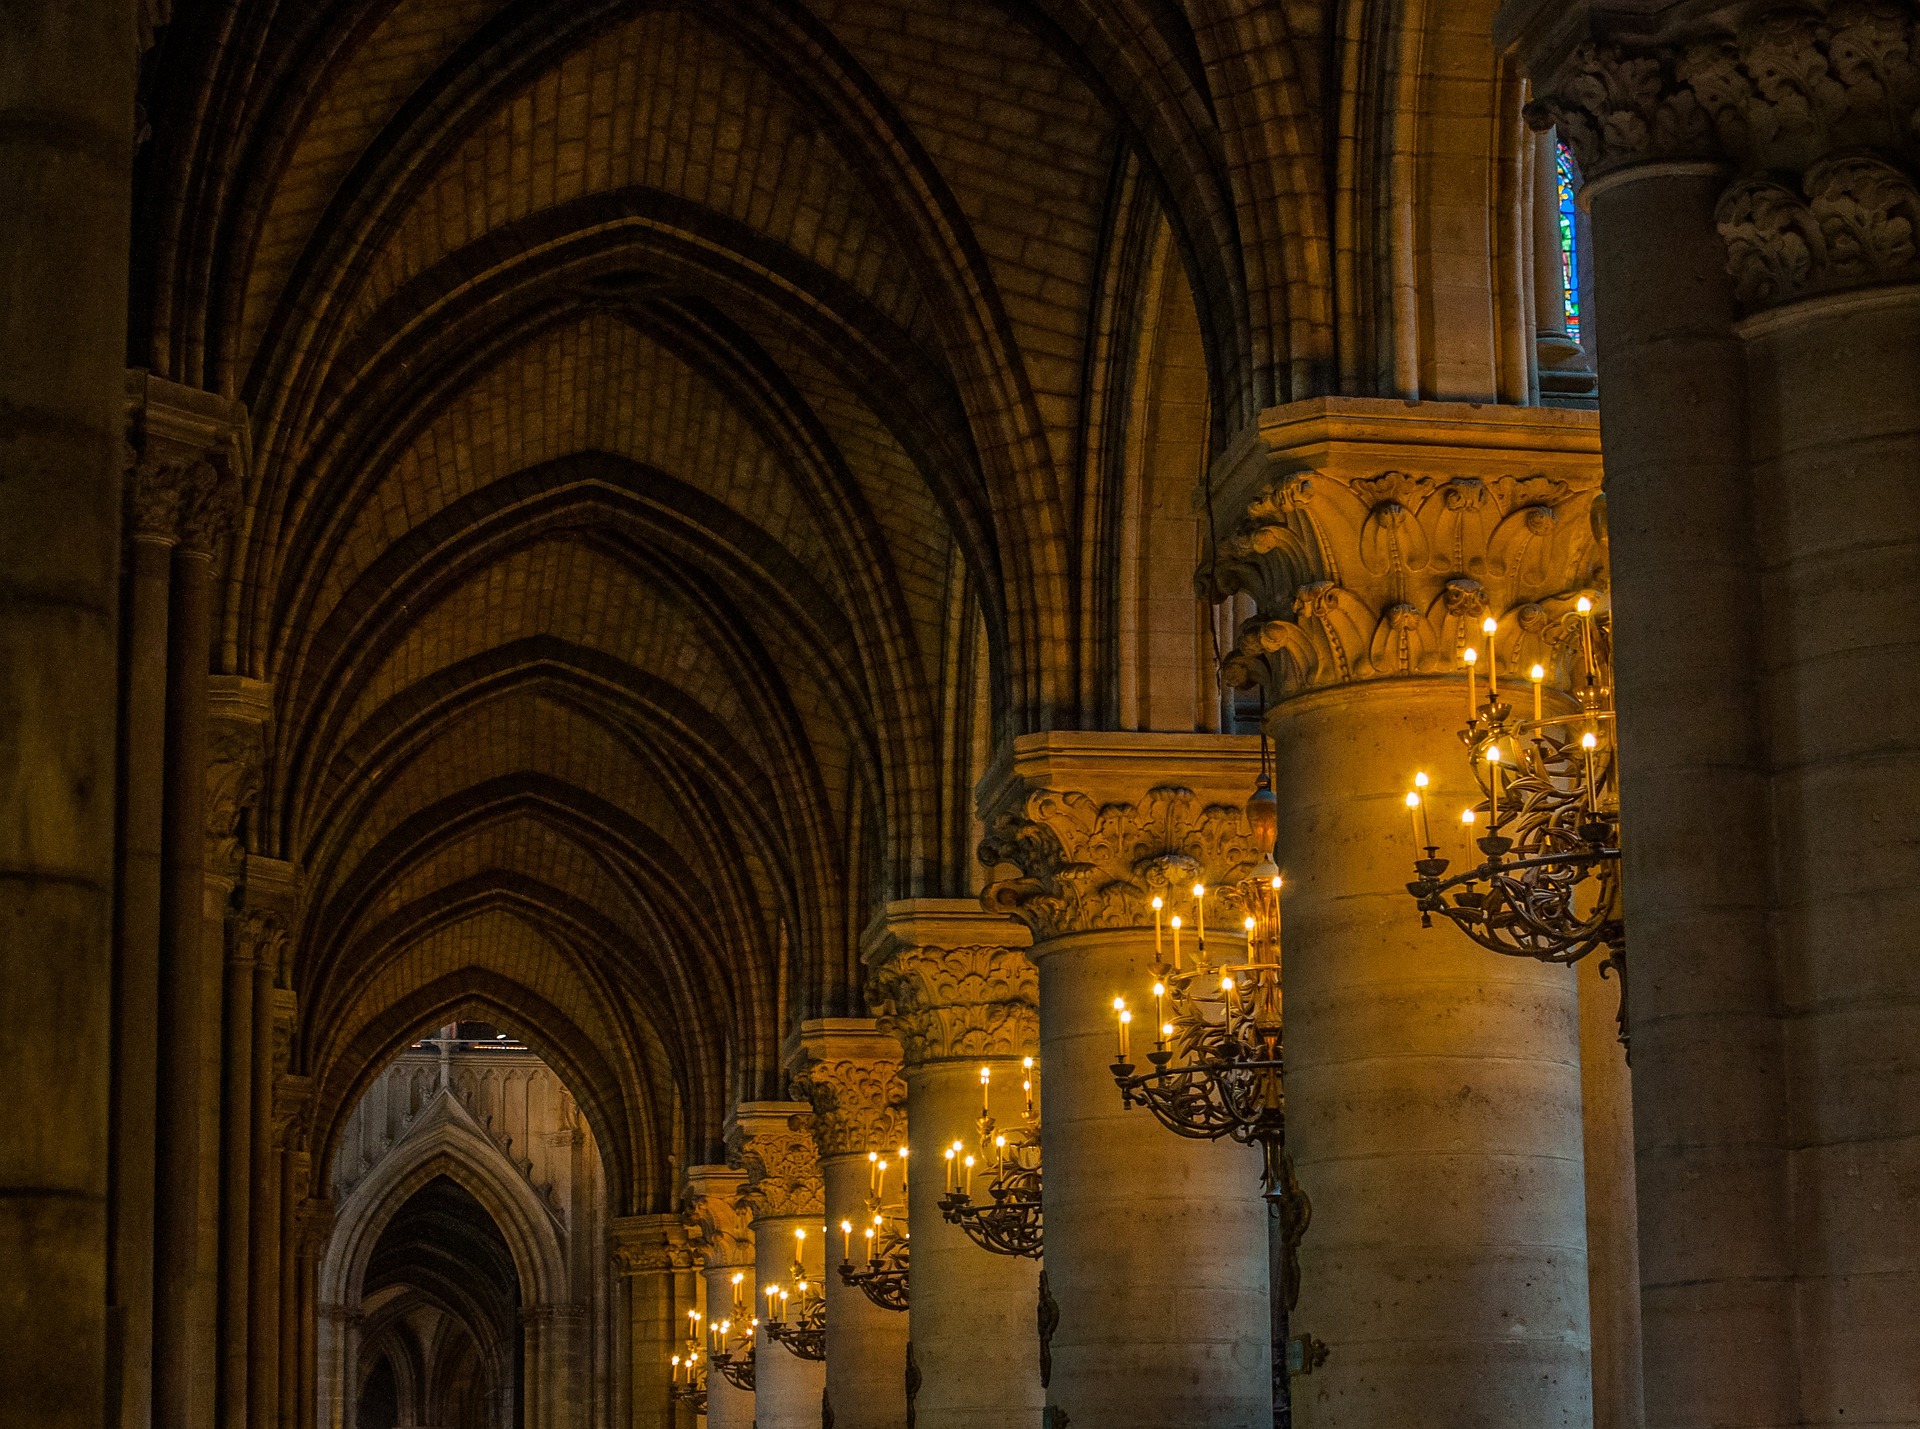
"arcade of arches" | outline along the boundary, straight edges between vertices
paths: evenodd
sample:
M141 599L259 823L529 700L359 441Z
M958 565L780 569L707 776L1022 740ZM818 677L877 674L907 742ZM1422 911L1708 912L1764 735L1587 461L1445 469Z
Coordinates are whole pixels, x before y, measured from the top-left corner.
M1908 0L0 0L0 1089L0 1424L71 1429L923 1429L1763 1429L1920 1421L1920 2ZM1620 960L1499 957L1414 906L1408 780L1450 817L1481 791L1457 735L1489 675L1571 710L1577 597L1611 630L1630 1067L1617 1035ZM1176 1137L1115 1089L1113 998L1147 996L1159 888L1240 878L1264 856L1244 808L1270 752L1283 897L1286 1152L1312 1217L1268 1215L1255 1148ZM1038 1058L1042 1254L990 1254L941 1214L940 1153L990 1112L1018 1126L1024 1058ZM868 1154L910 1148L904 1310L831 1274L874 1177ZM706 1326L825 1282L813 1358L754 1326L750 1389L705 1361ZM692 1325L705 1396L678 1382Z

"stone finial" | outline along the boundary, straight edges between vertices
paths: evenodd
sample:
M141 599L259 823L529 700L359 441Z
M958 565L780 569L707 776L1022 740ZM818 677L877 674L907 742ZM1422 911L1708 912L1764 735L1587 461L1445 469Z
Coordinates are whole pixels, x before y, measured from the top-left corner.
M1223 900L1232 896L1226 886L1248 878L1268 852L1256 848L1241 807L1203 803L1192 789L1169 785L1152 788L1139 801L1100 803L1082 792L1032 789L1016 808L994 817L978 856L989 868L1012 866L1020 875L991 882L981 893L983 907L1012 915L1029 926L1036 943L1075 932L1152 926L1151 898L1172 888L1198 882L1222 886Z
M811 1128L812 1109L804 1102L742 1102L736 1108L727 1125L728 1165L745 1174L737 1202L752 1220L780 1216L819 1215L824 1211L824 1187Z
M1219 537L1216 559L1200 572L1200 584L1218 597L1245 593L1255 606L1224 666L1235 687L1259 687L1271 704L1323 687L1399 676L1460 673L1463 648L1478 647L1483 679L1489 668L1482 622L1490 615L1500 623L1494 642L1501 678L1519 678L1535 662L1546 666L1550 685L1564 684L1578 643L1574 612L1580 596L1604 602L1606 556L1597 427L1586 413L1326 399L1273 410L1223 460L1214 488L1233 491L1216 509L1242 513Z
M726 1166L699 1165L688 1168L681 1198L681 1218L691 1250L710 1267L751 1267L754 1263L755 1239L748 1215L743 1212L739 1202L745 1179L741 1171Z
M900 1075L903 1053L899 1042L868 1019L825 1019L804 1022L789 1068L792 1094L813 1106L810 1128L820 1156L864 1155L871 1150L890 1150L906 1140L906 1086Z
M608 1224L611 1258L621 1274L627 1276L691 1269L694 1257L679 1214L650 1214L611 1218Z

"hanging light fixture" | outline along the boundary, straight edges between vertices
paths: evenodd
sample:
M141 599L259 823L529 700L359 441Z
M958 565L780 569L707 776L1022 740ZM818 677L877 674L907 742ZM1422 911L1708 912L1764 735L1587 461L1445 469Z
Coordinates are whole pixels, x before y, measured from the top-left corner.
M732 1314L719 1322L708 1321L708 1363L736 1388L751 1394L755 1388L756 1334L760 1321L750 1315L744 1284L744 1272L736 1272L732 1279L733 1295Z
M1023 1059L1024 1112L1022 1126L1010 1135L1000 1132L990 1110L991 1068L981 1067L982 1112L978 1122L978 1154L967 1152L961 1140L945 1148L946 1190L938 1205L944 1219L960 1227L978 1246L997 1254L1038 1259L1042 1256L1041 1142L1036 1091L1037 1067L1033 1057ZM976 1205L972 1198L975 1174L983 1175L988 1201Z
M708 1372L701 1351L701 1313L696 1310L689 1310L689 1333L684 1352L672 1357L673 1377L670 1395L675 1402L689 1404L697 1415L706 1415L708 1398L707 1384Z
M1620 1038L1627 1041L1626 952L1621 908L1619 804L1609 618L1589 595L1576 600L1567 647L1578 711L1549 713L1545 706L1546 667L1538 662L1529 668L1532 719L1521 719L1500 686L1497 657L1498 623L1489 616L1481 627L1487 643L1487 698L1478 697L1478 649L1462 652L1468 676L1468 722L1460 736L1482 798L1459 814L1460 839L1483 860L1451 877L1429 814L1430 778L1420 771L1406 797L1417 852L1416 879L1407 885L1428 928L1438 913L1488 951L1568 966L1603 951L1602 974L1616 973L1621 981Z
M851 1220L842 1220L843 1260L837 1270L844 1284L860 1290L875 1306L896 1312L908 1309L909 1234L906 1227L907 1171L908 1148L902 1145L897 1153L900 1184L898 1205L887 1203L887 1179L895 1163L871 1150L868 1155L870 1172L865 1221L859 1233L865 1256L857 1266L852 1256L856 1230Z
M1312 1213L1285 1148L1285 1119L1281 920L1283 879L1271 856L1277 831L1277 805L1272 789L1268 747L1263 734L1260 776L1245 808L1253 843L1264 855L1246 879L1214 890L1196 881L1181 900L1168 893L1150 900L1155 917L1155 962L1151 969L1153 1021L1146 1033L1145 1069L1133 1062L1134 1012L1124 996L1114 1000L1119 1052L1111 1068L1125 1107L1146 1107L1166 1128L1183 1137L1205 1140L1229 1139L1261 1147L1263 1191L1282 1221L1287 1250L1287 1305L1297 1297L1297 1249ZM1245 956L1215 959L1206 941L1210 910L1217 929L1225 918L1245 936ZM1186 918L1171 911L1178 901L1193 915L1190 935Z
M804 1267L805 1229L795 1229L795 1257L791 1272L792 1292L776 1284L766 1287L767 1307L766 1328L770 1339L785 1346L791 1353L804 1360L824 1361L826 1357L825 1302L824 1287L809 1278Z

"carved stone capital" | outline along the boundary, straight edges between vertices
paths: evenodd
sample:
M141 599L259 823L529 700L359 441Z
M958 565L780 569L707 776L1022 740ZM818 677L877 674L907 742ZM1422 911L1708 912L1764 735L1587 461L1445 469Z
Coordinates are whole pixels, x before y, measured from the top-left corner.
M275 1077L272 1114L273 1119L272 1134L274 1144L305 1160L308 1152L311 1127L310 1122L313 1098L312 1077L283 1074ZM279 1020L276 1016L276 1067L279 1059Z
M727 1125L726 1138L729 1166L743 1173L744 1180L736 1203L751 1220L782 1216L817 1215L824 1212L824 1187L811 1128L813 1113L805 1102L743 1102L737 1106Z
M693 1254L680 1216L675 1213L612 1218L609 1222L609 1239L612 1259L621 1274L626 1276L687 1270L693 1266Z
M1716 217L1740 300L1751 308L1768 307L1827 292L1920 279L1920 191L1910 173L1876 158L1855 154L1824 161L1807 170L1797 189L1767 177L1738 181L1723 195Z
M335 1205L331 1199L310 1197L299 1201L295 1213L295 1237L297 1253L304 1258L317 1259L322 1255L333 1232L335 1221Z
M813 1108L810 1129L820 1156L864 1155L871 1150L889 1150L906 1140L906 1085L901 1077L902 1051L900 1044L870 1019L821 1019L802 1023L798 1044L788 1063L791 1093Z
M899 1040L907 1067L942 1061L1020 1057L1038 1050L1038 976L1025 950L1032 940L1024 924L971 903L954 900L909 900L891 904L862 940L868 970L867 1000L879 1019L879 1029Z
M267 910L235 910L228 915L228 961L237 966L278 968L284 960L288 934L286 922L278 913Z
M1270 410L1233 446L1216 471L1217 557L1198 573L1203 590L1251 596L1256 615L1244 624L1224 670L1233 685L1261 687L1271 704L1324 686L1401 676L1458 672L1466 645L1486 651L1480 625L1489 614L1500 622L1495 647L1503 677L1543 662L1552 681L1565 676L1575 633L1569 617L1579 596L1604 589L1606 558L1597 424L1590 413L1541 408L1501 409L1324 398Z
M205 808L208 874L236 881L246 867L245 819L259 798L263 773L266 729L271 719L271 687L263 682L230 675L210 680L208 778Z
M755 1240L749 1216L739 1204L746 1177L741 1171L727 1166L701 1165L688 1168L681 1198L681 1220L692 1252L710 1268L754 1266Z

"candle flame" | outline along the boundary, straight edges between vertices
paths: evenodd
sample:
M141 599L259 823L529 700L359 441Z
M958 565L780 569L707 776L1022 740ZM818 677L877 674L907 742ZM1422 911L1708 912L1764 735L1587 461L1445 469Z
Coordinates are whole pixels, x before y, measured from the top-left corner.
M1593 603L1587 596L1580 596L1576 603L1576 607L1577 613L1584 615L1589 614L1593 608Z
M1500 762L1501 756L1500 752L1497 746L1488 746L1485 757L1488 763L1492 764Z
M1414 784L1417 789L1424 789L1428 787L1430 782L1429 777L1423 771L1415 773L1414 780Z
M1192 889L1193 896L1197 899L1205 897L1206 892L1205 884L1200 883L1196 883Z
M1223 992L1230 992L1234 989L1235 985L1234 979L1230 976L1226 976L1221 979L1221 988Z
M1533 682L1538 683L1543 681L1545 677L1545 671L1542 665L1536 663L1530 668L1529 677Z
M1590 731L1582 735L1582 747L1587 750L1592 750L1597 747L1597 736Z
M1151 901L1151 907L1156 910L1163 908L1163 899L1156 895Z
M1469 808L1462 811L1461 822L1465 825L1473 825L1477 820L1477 815L1475 809Z
M851 1221L843 1219L841 1226L843 1233L850 1234L852 1229Z
M1482 632L1491 635L1496 634L1498 627L1498 623L1495 618L1488 616L1482 622Z
M1462 655L1463 661L1470 666L1477 663L1478 655L1477 650L1473 647L1469 646L1464 649Z
M1256 919L1250 916L1244 919L1244 927L1249 934L1254 932L1256 928Z
M1417 791L1407 793L1405 797L1405 803L1408 808L1415 809L1419 807L1422 801L1421 796Z
M1153 985L1153 995L1157 997L1164 996L1165 990L1164 984L1157 982Z

